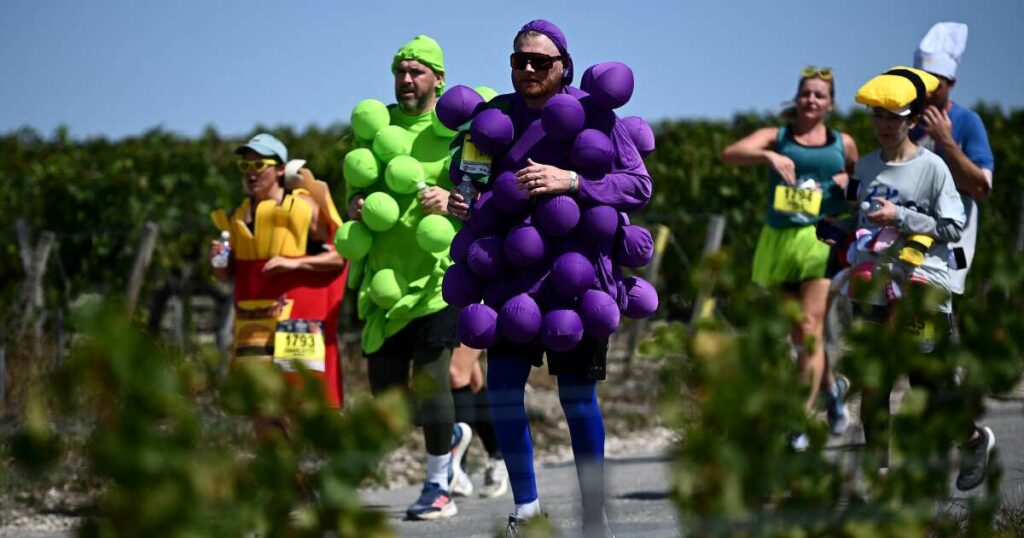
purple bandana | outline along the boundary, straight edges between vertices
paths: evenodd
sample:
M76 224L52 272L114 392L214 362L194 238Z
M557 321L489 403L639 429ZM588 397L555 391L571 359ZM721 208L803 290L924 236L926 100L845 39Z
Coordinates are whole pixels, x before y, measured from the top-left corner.
M561 30L552 22L542 19L537 19L529 22L521 28L516 37L526 32L533 31L540 33L548 37L554 43L560 54L565 57L565 69L562 82L564 87L570 85L573 79L573 62L569 53L567 41Z

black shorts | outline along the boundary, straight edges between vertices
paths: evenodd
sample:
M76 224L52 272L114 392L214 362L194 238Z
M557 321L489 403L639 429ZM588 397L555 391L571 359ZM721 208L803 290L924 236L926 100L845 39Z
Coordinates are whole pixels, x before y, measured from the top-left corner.
M608 346L608 339L597 340L588 338L584 338L576 348L563 352L545 350L542 346L526 344L516 344L503 341L494 347L488 349L488 356L517 357L527 361L538 367L542 365L544 356L547 355L548 370L551 375L570 374L575 374L583 376L590 380L606 380L606 373Z
M458 311L450 306L446 306L443 310L412 320L396 334L386 339L380 349L372 353L364 354L368 359L376 356L398 356L411 355L413 350L421 348L434 349L453 349L459 346L456 330Z

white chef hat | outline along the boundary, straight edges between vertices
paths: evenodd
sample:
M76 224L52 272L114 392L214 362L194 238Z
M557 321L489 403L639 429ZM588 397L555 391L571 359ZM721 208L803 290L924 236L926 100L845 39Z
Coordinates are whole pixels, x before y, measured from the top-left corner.
M914 55L914 67L952 80L956 80L956 70L966 46L968 34L968 26L962 23L954 22L940 22L933 25L920 43Z

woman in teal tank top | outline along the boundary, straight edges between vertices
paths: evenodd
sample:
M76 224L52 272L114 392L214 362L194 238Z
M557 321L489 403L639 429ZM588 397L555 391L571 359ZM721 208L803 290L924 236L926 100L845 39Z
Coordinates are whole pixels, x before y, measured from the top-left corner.
M792 328L791 338L797 350L800 369L810 387L806 410L811 413L823 380L830 398L829 419L834 433L846 428L846 414L842 402L845 391L845 379L837 383L832 373L827 371L823 345L815 345L813 353L807 353L803 344L808 335L821 344L831 274L826 274L830 255L830 246L817 240L814 224L827 216L845 212L843 191L858 156L856 144L847 134L826 127L825 120L834 103L834 83L831 69L808 67L803 70L792 110L785 114L786 126L762 128L726 148L722 156L723 163L740 165L767 164L769 192L766 223L761 232L754 258L753 281L760 286L779 288L799 299L803 309L802 321Z

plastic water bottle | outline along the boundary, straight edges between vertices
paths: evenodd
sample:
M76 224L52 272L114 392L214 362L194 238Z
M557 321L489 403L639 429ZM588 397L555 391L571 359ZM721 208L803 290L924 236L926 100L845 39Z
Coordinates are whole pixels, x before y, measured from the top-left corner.
M860 209L865 215L873 213L878 210L883 206L880 201L876 199L871 199L870 201L866 200L862 201L860 205Z
M468 206L464 220L468 221L472 210L472 205L477 193L477 190L473 184L473 182L468 175L464 175L460 184L456 188L457 192L462 196L464 201Z
M221 245L221 249L211 260L211 266L218 269L222 269L227 267L229 263L231 250L229 240L230 234L226 231L222 231L220 241Z

